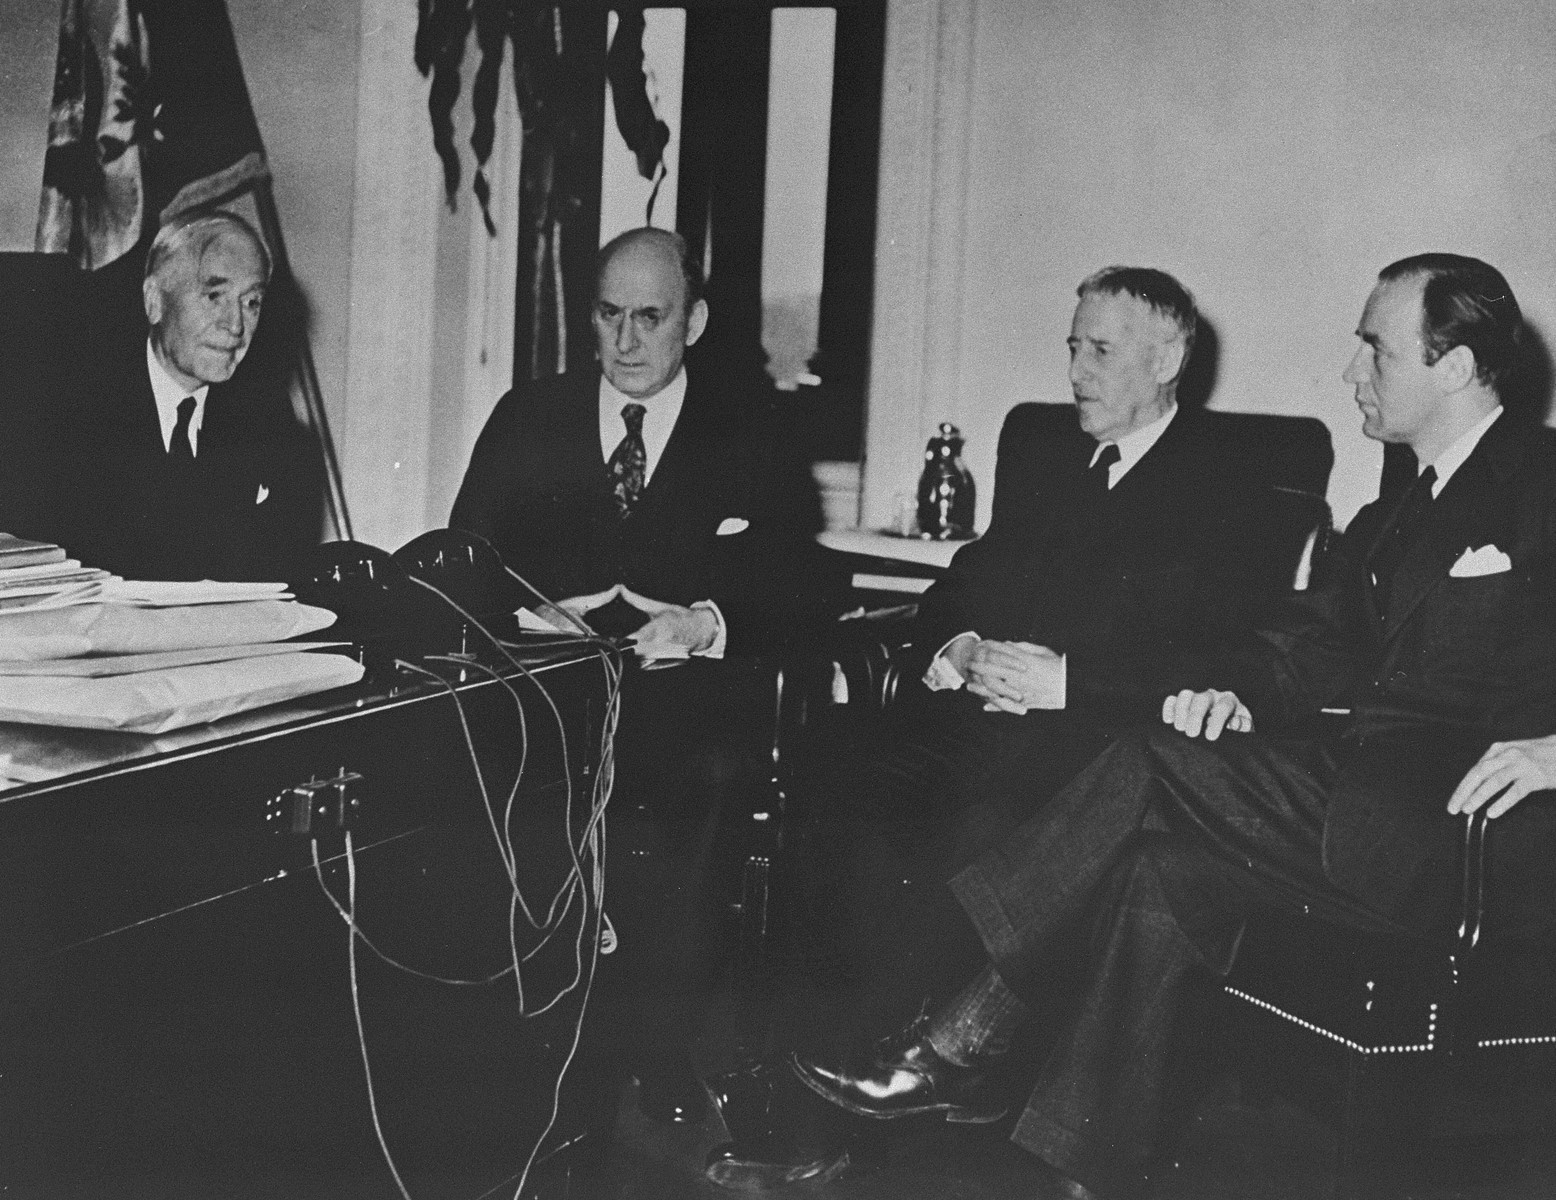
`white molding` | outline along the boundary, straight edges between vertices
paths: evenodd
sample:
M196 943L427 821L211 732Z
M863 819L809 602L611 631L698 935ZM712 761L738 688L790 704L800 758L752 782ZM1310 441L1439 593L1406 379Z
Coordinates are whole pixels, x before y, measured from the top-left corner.
M868 527L884 527L893 521L896 493L914 489L926 441L940 420L962 421L961 341L966 199L976 5L975 0L888 0L874 307L862 495L862 522Z
M415 70L412 51L417 9L398 0L361 0L356 156L352 221L345 415L342 454L346 490L357 538L392 551L427 527L435 289L441 174L432 146L426 107L427 84Z

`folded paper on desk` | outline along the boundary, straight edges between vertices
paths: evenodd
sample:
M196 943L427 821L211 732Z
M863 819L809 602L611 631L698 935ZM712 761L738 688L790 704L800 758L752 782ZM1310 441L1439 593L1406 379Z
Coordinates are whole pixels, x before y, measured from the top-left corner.
M666 662L687 660L691 657L689 649L683 645L662 642L644 643L633 642L631 648L644 662Z
M0 567L20 567L37 564L59 562L66 558L65 551L57 545L18 537L9 533L0 532Z
M922 594L932 586L934 580L923 578L859 572L852 576L852 586L857 589L901 592L909 594Z
M70 658L18 661L0 661L0 676L67 676L97 678L213 662L218 662L296 652L302 649L339 648L349 643L332 642L279 642L213 647L153 653L92 655Z
M0 677L0 720L38 724L154 734L216 720L239 712L358 682L365 668L351 658L332 653L297 652L266 657L171 668L103 678L56 677Z
M531 632L544 632L549 633L576 632L576 630L563 630L556 625L546 620L528 608L522 607L516 613L520 630Z
M152 607L164 607L230 603L255 600L281 600L293 598L285 583L254 582L194 581L148 581L115 579L104 587L104 599L113 602Z
M0 612L0 660L16 661L65 658L91 654L137 654L280 641L323 630L337 619L329 610L282 600L261 600L222 604L145 608L131 605L95 603L45 611Z

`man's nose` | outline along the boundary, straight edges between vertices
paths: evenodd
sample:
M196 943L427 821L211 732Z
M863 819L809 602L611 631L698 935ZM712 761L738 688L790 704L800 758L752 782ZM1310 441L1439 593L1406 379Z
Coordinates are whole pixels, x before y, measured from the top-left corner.
M245 317L242 303L238 300L230 300L222 305L219 318L222 330L234 336L239 336L243 335Z
M621 352L628 352L636 347L638 340L635 322L631 313L622 313L616 332L616 349Z
M1357 350L1342 374L1342 381L1348 384L1356 385L1366 381L1368 374L1364 356L1365 346Z
M1080 382L1086 375L1086 369L1081 355L1075 354L1071 356L1069 367L1069 379L1072 384Z

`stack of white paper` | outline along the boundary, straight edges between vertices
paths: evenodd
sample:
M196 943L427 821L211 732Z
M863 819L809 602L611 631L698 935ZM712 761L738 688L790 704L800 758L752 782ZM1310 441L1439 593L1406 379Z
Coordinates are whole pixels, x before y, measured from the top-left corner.
M0 533L0 720L157 733L354 682L362 677L363 666L348 656L319 652L320 646L287 641L326 629L336 618L330 611L296 603L283 583L129 581L69 559L62 547Z
M0 613L22 609L50 608L87 601L99 595L105 582L113 578L108 572L86 567L78 560L68 558L64 549L51 543L35 541L0 532Z

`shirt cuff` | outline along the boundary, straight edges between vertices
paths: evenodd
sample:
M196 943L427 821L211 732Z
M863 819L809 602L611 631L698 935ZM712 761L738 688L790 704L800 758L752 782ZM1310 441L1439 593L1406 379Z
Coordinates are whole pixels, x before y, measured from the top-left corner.
M964 685L965 679L944 656L951 645L966 637L978 637L975 631L964 631L947 640L937 651L922 679L926 687L933 691L960 689Z
M717 631L713 641L707 648L694 652L694 656L715 659L721 659L725 656L727 643L727 626L721 611L715 602L710 599L693 603L690 607L694 610L704 610L712 612L717 622Z

